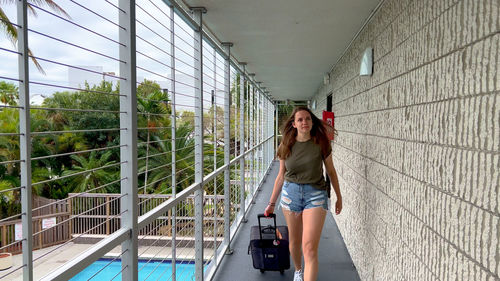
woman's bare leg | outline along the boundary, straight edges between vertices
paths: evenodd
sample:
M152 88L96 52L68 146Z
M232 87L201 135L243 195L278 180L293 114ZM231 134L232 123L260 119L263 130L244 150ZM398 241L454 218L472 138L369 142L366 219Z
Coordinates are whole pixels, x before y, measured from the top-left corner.
M285 217L287 223L289 234L289 247L292 259L294 263L296 271L302 269L302 252L301 248L302 240L302 215L289 210L283 209L283 213Z
M320 240L321 234L325 219L327 211L321 207L317 207L304 210L302 216L303 230L302 243L302 247L304 254L305 267L304 272L304 281L316 281L318 270L318 248Z

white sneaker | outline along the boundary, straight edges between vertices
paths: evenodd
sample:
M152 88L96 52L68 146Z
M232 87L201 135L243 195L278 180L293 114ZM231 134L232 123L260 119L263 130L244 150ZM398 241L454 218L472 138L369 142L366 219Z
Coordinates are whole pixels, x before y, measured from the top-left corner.
M303 271L301 270L297 270L299 271L295 271L294 276L294 277L293 281L303 281Z

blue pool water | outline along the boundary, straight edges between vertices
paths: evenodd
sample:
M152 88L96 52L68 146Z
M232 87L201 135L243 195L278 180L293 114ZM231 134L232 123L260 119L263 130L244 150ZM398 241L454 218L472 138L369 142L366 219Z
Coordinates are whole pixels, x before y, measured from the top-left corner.
M89 266L71 279L69 280L74 281L87 280L93 276L98 271L107 266L90 280L110 280L118 274L121 270L121 261L117 260L111 261L111 259L100 259ZM170 277L172 273L172 264L168 261L161 262L161 261L139 261L138 267L139 271L139 280L166 280L171 279ZM188 262L181 263L177 263L176 270L176 274L177 280L194 280L195 264ZM115 280L121 280L121 273L114 279Z

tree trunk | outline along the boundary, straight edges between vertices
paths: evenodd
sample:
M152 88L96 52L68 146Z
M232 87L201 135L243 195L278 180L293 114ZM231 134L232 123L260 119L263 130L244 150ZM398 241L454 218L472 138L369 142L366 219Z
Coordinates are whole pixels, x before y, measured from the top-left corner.
M143 193L146 194L147 185L148 177L148 162L149 148L150 134L149 127L150 117L148 113L147 122L147 136L146 151L146 155L145 174L145 178L144 189Z

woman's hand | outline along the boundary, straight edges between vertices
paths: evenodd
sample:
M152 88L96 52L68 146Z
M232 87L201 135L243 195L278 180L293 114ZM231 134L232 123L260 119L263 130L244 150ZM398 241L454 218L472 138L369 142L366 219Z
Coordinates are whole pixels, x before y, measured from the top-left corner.
M337 199L335 206L335 212L338 216L341 212L342 208L342 199L341 197Z
M274 211L275 205L273 204L268 204L264 212L264 214L266 217L269 216L269 215L274 213Z

